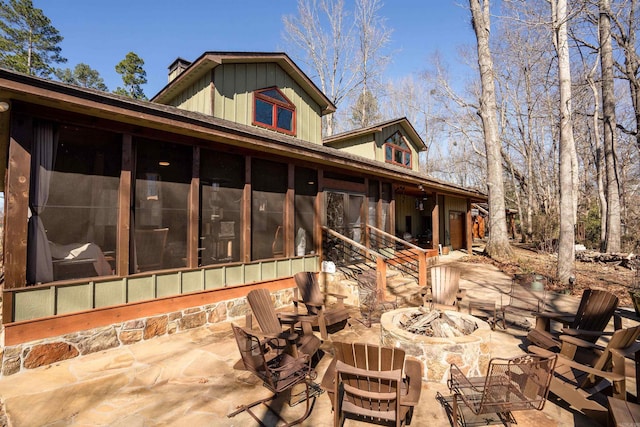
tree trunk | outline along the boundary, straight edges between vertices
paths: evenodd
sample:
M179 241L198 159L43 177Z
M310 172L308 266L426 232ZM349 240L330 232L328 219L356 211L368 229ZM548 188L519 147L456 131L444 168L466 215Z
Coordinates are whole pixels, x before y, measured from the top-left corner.
M502 162L500 142L498 135L497 110L493 64L489 45L490 17L489 11L490 5L490 0L469 0L473 26L476 35L479 67L482 88L479 113L482 120L487 163L487 178L489 210L490 214L489 219L490 233L485 250L488 255L493 258L511 258L513 253L508 240L505 209L504 186L502 174Z
M605 155L607 210L605 251L609 253L620 251L621 231L621 219L619 185L616 154L616 129L615 102L613 72L613 61L611 37L610 7L609 0L599 0L599 13L600 52L601 60L602 87L603 121L604 153Z
M572 126L571 110L571 79L569 49L567 37L567 17L566 0L552 1L552 18L554 23L555 43L558 56L558 65L560 100L560 122L559 169L560 203L559 220L560 230L558 252L558 264L557 275L560 282L568 284L575 273L574 269L575 249L575 208L573 191L574 187L574 180L573 175L578 172L573 169L573 155L575 151L575 145Z

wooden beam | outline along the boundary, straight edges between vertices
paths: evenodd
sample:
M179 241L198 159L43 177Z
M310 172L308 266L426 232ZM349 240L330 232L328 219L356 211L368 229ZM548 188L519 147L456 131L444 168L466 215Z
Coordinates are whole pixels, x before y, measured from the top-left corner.
M251 219L252 215L251 198L252 191L251 180L251 170L252 156L245 156L245 182L242 199L241 219L240 234L241 232L240 253L240 262L247 262L251 261Z
M472 226L471 203L471 199L467 198L466 218L465 225L466 246L468 255L472 255L473 238L472 233Z
M287 190L285 196L283 211L283 231L284 229L283 252L285 257L290 257L295 256L295 214L295 165L289 162L287 171L288 175L287 184Z
M188 199L187 256L187 267L192 268L198 268L200 240L199 217L200 195L200 163L201 159L199 147L193 147L192 175L191 180Z
M28 218L30 183L31 156L30 152L33 132L32 118L17 114L13 116L9 146L9 165L6 181L7 185L5 197L4 266L5 280L4 287L8 289L25 286L26 282L27 249L28 231Z
M324 201L324 174L321 168L317 173L317 192L314 204L315 215L314 228L314 239L316 252L319 256L319 259L323 259L322 242L322 227L325 223L326 219Z
M120 276L124 276L130 273L130 255L133 249L133 241L131 231L131 222L132 192L134 164L132 141L132 137L129 133L122 135L122 167L120 177L118 203L118 225L116 241L117 241L116 258L116 273Z
M440 242L440 229L439 210L440 206L439 205L439 194L435 192L433 193L434 201L434 206L432 210L432 240L434 249L438 249Z

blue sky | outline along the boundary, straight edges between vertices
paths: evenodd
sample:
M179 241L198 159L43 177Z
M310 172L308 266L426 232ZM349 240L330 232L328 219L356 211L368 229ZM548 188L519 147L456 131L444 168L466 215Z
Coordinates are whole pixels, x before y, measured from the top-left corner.
M148 84L144 86L145 95L152 97L167 83L167 67L177 56L192 61L205 51L288 51L282 37L282 16L296 13L296 0L188 0L183 2L162 0L33 0L35 7L42 9L64 38L61 54L69 60L61 66L72 68L81 61L99 71L109 89L113 90L122 83L114 68L131 50L145 61ZM386 74L387 78L397 78L426 69L429 56L438 49L453 66L459 45L474 43L474 38L465 0L386 0L381 12L393 32L389 48L395 53Z

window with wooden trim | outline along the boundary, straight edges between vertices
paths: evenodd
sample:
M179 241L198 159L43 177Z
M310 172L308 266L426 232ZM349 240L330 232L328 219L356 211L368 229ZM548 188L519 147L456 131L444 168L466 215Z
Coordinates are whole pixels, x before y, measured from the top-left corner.
M259 126L275 130L291 135L296 135L295 116L295 105L275 86L270 88L262 89L254 92L254 115L253 124Z
M385 158L385 162L395 164L403 167L410 168L412 164L411 159L411 151L405 139L399 131L398 131L385 140L384 146Z

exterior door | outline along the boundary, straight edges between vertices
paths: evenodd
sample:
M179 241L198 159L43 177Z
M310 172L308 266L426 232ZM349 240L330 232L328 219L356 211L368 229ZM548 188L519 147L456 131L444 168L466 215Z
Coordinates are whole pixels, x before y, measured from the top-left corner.
M458 249L462 249L464 245L464 220L465 216L463 212L449 211L449 220L450 242L452 249L456 250Z
M365 196L361 194L351 194L331 191L327 191L326 208L327 216L326 221L327 227L334 230L358 243L362 243L364 236L364 222L362 218L362 210Z

